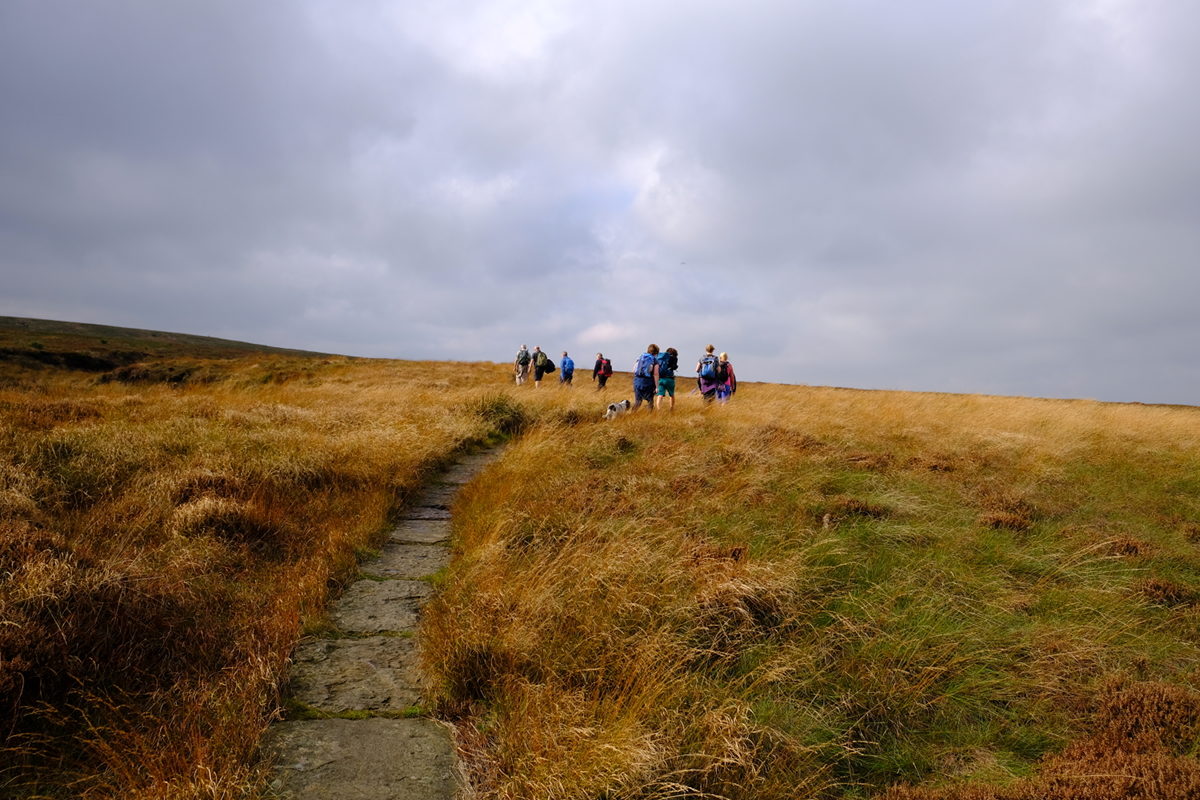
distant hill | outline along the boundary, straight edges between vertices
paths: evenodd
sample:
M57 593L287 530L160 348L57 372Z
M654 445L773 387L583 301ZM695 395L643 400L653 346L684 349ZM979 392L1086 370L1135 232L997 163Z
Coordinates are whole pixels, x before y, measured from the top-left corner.
M183 357L206 358L232 358L258 353L321 357L329 354L269 346L197 335L83 323L0 316L0 364L30 367L54 367L100 372L145 360Z

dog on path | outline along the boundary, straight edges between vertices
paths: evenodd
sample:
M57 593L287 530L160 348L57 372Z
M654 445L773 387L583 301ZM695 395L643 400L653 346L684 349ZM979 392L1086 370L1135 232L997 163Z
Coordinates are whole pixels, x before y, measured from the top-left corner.
M607 406L607 410L604 416L605 420L612 420L621 415L629 411L632 403L627 399L620 402L612 403Z

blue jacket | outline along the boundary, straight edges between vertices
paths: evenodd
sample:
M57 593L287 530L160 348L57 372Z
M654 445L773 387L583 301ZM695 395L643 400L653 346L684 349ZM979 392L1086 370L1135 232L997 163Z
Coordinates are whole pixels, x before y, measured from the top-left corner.
M569 357L564 356L560 364L561 375L565 376L573 374L574 368L575 368L574 361Z

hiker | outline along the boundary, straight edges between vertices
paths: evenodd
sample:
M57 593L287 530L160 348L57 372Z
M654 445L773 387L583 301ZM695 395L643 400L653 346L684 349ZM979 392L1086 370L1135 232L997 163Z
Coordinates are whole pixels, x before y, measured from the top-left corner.
M609 359L603 357L603 353L596 353L596 359L592 375L592 381L598 381L597 391L605 389L608 378L613 374L611 363Z
M644 400L647 404L649 411L653 413L655 406L655 395L659 374L659 368L657 358L659 347L653 343L647 346L647 351L640 356L635 364L633 382L634 399L632 410L636 411Z
M704 403L710 403L715 399L718 385L723 381L718 380L719 358L714 353L715 349L714 345L710 344L705 347L706 353L697 363L696 369L698 385Z
M534 384L535 388L540 388L540 384L543 377L547 372L552 372L554 367L546 353L541 350L540 346L535 346L532 355L532 363L534 374Z
M514 361L514 370L515 380L517 385L523 385L527 378L529 372L531 361L531 357L526 345L522 343Z
M669 399L669 410L673 412L675 403L675 374L678 367L678 352L674 347L669 347L658 356L657 404L660 411L665 397Z
M573 385L574 362L569 356L567 351L563 351L559 365L560 373L560 385Z
M716 396L717 402L722 404L727 403L732 394L736 392L736 377L727 353L721 352L716 376L721 382L717 385Z

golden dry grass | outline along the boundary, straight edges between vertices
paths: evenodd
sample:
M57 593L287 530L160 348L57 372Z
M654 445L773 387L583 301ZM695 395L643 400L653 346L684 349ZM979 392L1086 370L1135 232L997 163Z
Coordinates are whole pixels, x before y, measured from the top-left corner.
M1122 703L1097 703L1115 680L1165 687L1188 720L1196 714L1200 634L1195 611L1200 565L1195 533L1200 516L1200 411L1074 402L747 385L727 408L705 408L685 397L674 415L624 417L611 424L544 425L527 434L464 498L455 517L461 554L426 621L427 656L441 710L464 728L482 796L498 798L861 797L904 783L944 788L896 790L895 797L1058 796L1186 797L1194 783L1195 744L1120 762L1134 774L1128 794L1094 792L1116 784L1091 769L1098 719ZM537 396L563 418L589 398L559 393Z
M389 515L453 450L532 424L462 497L455 511L455 561L425 619L425 654L438 713L456 722L481 798L892 797L898 798L1193 797L1200 654L1200 417L1195 409L744 384L729 407L708 409L683 396L675 413L598 421L605 400L625 397L622 375L603 399L587 387L511 387L505 367L264 356L229 359L188 358L138 365L108 382L45 370L0 381L0 702L7 735L0 794L152 798L253 797L263 787L254 759L291 647L305 624L318 626L328 593L355 569L356 554L375 545Z
M260 735L277 706L277 688L302 623L319 624L328 592L355 569L356 553L375 544L390 514L454 451L484 441L515 420L496 389L507 385L506 372L493 366L351 361L262 355L240 359L173 361L147 365L115 382L47 370L8 377L0 396L0 696L0 793L161 798L242 796L259 784L253 760ZM182 362L195 367L189 381L172 383Z

